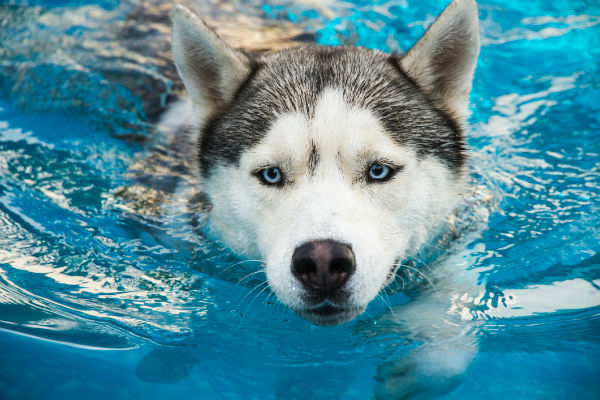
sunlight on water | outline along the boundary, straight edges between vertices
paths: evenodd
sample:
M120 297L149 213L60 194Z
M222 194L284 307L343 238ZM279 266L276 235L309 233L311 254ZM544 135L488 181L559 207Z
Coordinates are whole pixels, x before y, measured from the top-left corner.
M473 187L456 219L461 234L449 245L425 250L419 259L408 260L405 273L353 323L327 328L310 325L276 302L256 261L241 260L202 235L204 210L192 210L181 194L194 189L194 180L179 163L165 139L152 130L163 107L182 92L172 64L164 59L168 52L167 7L142 12L134 2L100 1L79 2L14 1L0 7L0 350L0 398L170 398L181 396L257 399L276 398L389 398L403 390L401 377L409 374L402 362L427 347L428 337L413 335L402 326L443 327L447 333L428 356L424 374L447 362L446 369L460 370L461 379L433 392L442 398L598 398L600 369L600 54L600 7L595 1L520 1L479 2L482 48L472 92L469 139ZM357 44L386 51L406 51L447 3L439 0L305 1L234 4L235 8L276 21L289 21L315 34L320 44ZM148 201L136 209L127 196L139 192ZM440 301L420 305L418 291L429 293ZM142 162L151 155L155 162L150 172ZM402 306L408 302L417 304L410 312ZM407 281L414 287L400 292ZM457 352L442 358L443 351Z

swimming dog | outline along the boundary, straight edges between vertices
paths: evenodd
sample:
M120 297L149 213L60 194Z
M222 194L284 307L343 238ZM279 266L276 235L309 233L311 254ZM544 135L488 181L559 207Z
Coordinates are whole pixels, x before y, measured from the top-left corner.
M262 259L269 285L283 304L315 324L332 325L354 320L393 278L401 261L417 253L453 211L466 186L467 162L465 135L469 93L479 49L477 8L474 0L454 0L407 53L400 55L351 46L321 46L310 44L268 54L253 54L232 48L183 5L177 6L172 13L173 28L172 47L175 63L190 97L194 150L203 188L210 203L209 224L211 233L240 256Z

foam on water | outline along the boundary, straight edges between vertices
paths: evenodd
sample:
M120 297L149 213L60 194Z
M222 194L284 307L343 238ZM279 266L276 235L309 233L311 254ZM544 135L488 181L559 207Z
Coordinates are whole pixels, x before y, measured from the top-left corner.
M482 49L474 83L470 136L472 181L492 197L472 213L478 216L455 243L434 258L414 261L417 271L403 279L422 280L422 290L430 290L429 280L442 292L445 286L454 288L449 308L439 319L423 314L403 315L403 305L416 297L415 292L392 290L369 307L366 314L349 324L328 328L312 326L275 301L256 262L241 260L200 235L190 223L190 210L174 199L160 216L135 213L116 193L132 182L127 169L162 141L152 139L153 116L174 92L173 70L161 76L160 59L153 53L143 57L111 35L115 25L135 9L129 2L63 2L56 8L41 0L0 6L0 241L0 398L170 398L181 396L216 398L372 398L379 382L393 379L393 362L409 355L424 342L401 329L398 320L411 318L460 325L479 350L457 383L436 393L443 398L598 398L600 369L600 101L600 6L594 1L480 1ZM321 44L351 43L388 51L407 50L445 6L445 1L338 1L252 4L273 19L287 19L315 33ZM145 91L135 91L127 77L145 84ZM465 368L459 355L449 368Z

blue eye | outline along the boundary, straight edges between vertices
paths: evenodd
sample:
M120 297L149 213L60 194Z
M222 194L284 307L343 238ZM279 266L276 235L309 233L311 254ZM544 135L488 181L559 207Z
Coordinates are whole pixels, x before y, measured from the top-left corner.
M282 174L278 168L274 167L268 167L259 171L259 175L262 180L265 184L272 185L281 185L283 180Z
M369 168L368 173L368 181L385 181L391 178L393 171L391 168L385 165L377 163L373 163Z

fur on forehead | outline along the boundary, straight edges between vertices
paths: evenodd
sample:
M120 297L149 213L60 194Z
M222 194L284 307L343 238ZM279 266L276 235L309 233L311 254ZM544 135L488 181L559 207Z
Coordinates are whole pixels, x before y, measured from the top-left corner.
M240 164L253 170L273 163L283 168L284 174L292 173L291 179L294 174L306 168L311 177L317 168L322 171L322 163L327 170L332 167L343 170L351 175L363 176L365 168L371 163L384 160L400 167L414 159L414 151L398 144L386 134L378 118L367 109L350 105L346 102L340 89L325 88L316 102L311 118L300 112L285 114L277 118L259 144L242 154Z
M211 167L220 163L237 163L242 152L258 144L279 115L290 113L302 113L309 119L313 117L316 104L324 89L331 88L339 90L348 105L369 110L378 118L390 137L400 144L413 148L419 156L435 156L457 173L465 163L465 151L460 124L442 109L436 106L410 77L401 68L397 57L377 51L354 47L336 47L304 46L265 57L260 60L257 68L240 88L231 104L220 113L216 115L205 125L201 134L201 163L205 175L209 175Z

